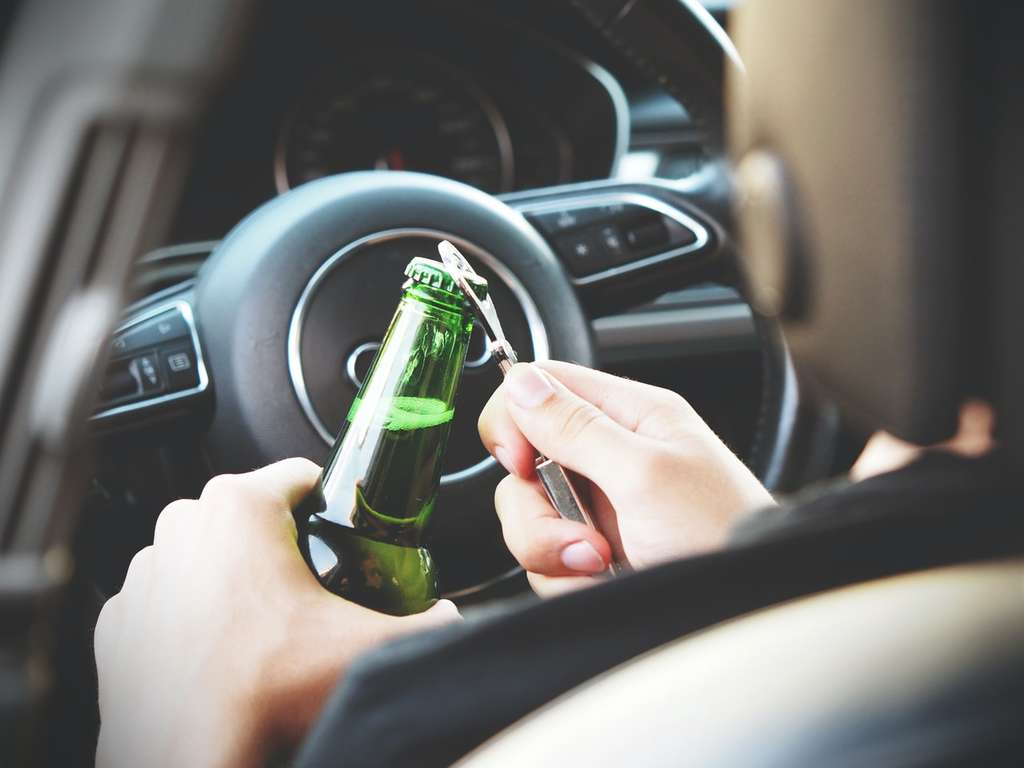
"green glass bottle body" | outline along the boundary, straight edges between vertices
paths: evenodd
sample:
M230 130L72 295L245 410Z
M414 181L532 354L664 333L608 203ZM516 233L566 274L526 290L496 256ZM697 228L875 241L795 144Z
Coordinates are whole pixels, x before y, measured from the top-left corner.
M464 298L440 263L415 258L409 265L401 301L331 452L316 487L295 510L301 552L320 582L332 592L376 610L397 615L421 612L437 601L439 593L436 567L423 541L439 489L442 462L454 412L454 403L473 323Z

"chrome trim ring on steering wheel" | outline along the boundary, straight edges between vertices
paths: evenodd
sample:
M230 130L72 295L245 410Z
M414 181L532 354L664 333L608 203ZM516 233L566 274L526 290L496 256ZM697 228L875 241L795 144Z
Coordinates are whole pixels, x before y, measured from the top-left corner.
M450 233L436 230L416 228L395 228L367 235L350 243L332 255L314 273L300 295L290 321L287 344L287 359L290 378L299 404L315 430L327 445L332 445L336 437L319 416L308 392L301 364L301 345L303 325L310 302L324 279L348 257L361 248L395 239L417 237L451 241L466 254L477 259L492 271L513 294L526 319L535 361L549 358L548 336L538 309L520 281L503 263L491 254L468 241ZM489 456L474 464L461 470L441 476L441 484L446 485L463 481L484 471L497 463Z

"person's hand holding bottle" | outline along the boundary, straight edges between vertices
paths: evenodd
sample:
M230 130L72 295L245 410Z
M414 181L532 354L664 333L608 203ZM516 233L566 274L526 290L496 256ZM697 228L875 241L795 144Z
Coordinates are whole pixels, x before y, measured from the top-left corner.
M532 585L541 594L575 586L605 570L612 557L634 569L720 547L734 521L745 512L774 503L770 494L684 400L670 391L566 363L546 362L516 365L482 412L478 426L485 446L511 474L499 484L494 500L508 548L528 573ZM602 534L580 523L561 519L548 501L533 471L536 449L587 479L577 484Z
M100 730L96 764L102 768L126 766L249 766L266 764L268 755L296 744L317 716L324 701L355 656L401 634L426 630L459 618L454 605L444 599L422 614L397 617L376 612L331 594L318 583L296 547L296 529L291 510L314 487L320 468L305 459L289 459L243 475L221 475L209 482L198 500L179 500L166 507L157 520L154 542L133 558L121 592L106 602L96 626L94 640L99 686Z

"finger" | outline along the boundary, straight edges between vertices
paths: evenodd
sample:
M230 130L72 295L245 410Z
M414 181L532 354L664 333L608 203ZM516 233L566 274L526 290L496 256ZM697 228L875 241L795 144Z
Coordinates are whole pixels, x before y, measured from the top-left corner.
M558 361L543 361L535 363L580 398L591 403L629 431L657 439L671 439L680 436L681 432L693 431L696 425L703 429L704 422L685 399L673 391L574 364Z
M221 531L225 528L244 532L231 538L231 543L237 548L242 547L246 536L269 536L276 537L283 534L295 541L297 533L293 510L315 486L320 470L314 463L302 458L293 458L277 462L249 473L234 475L225 474L212 477L204 487L198 502L205 512L216 512L201 517Z
M313 489L321 471L319 466L305 458L295 457L276 462L241 476L244 481L253 483L274 494L289 509L295 506Z
M994 446L993 432L995 424L995 415L991 406L982 400L968 400L961 408L959 419L959 429L955 436L940 446L972 458L981 456L989 452Z
M582 399L591 403L627 430L656 440L677 441L691 434L706 434L707 429L702 419L683 398L674 392L573 364L556 361L543 361L536 364ZM505 405L506 389L500 386L485 406L477 424L481 439L488 451L512 474L526 478L533 476L534 448L519 429Z
M637 431L645 422L645 414L664 406L670 398L677 397L667 391L580 366L553 361L536 363L581 398L592 403L612 419L631 431ZM506 389L500 386L486 404L478 421L478 428L482 441L489 452L512 474L526 478L533 476L535 449L523 435L506 408Z
M622 466L623 457L635 454L642 441L638 436L613 420L595 405L580 397L534 364L518 364L511 369L502 386L509 415L525 438L539 451L563 465L598 482L605 482L616 477Z
M591 576L571 576L553 577L527 572L527 579L534 592L542 598L550 598L598 584L602 580L597 577Z
M505 392L500 386L492 395L484 407L478 420L478 429L481 440L487 450L509 473L521 478L531 478L534 474L534 465L536 450L522 434L507 410L505 403Z
M495 507L502 526L503 535L510 552L527 571L544 575L561 576L598 573L604 571L611 558L611 547L600 533L584 524L562 519L550 505L538 483L510 476L500 482L495 493Z

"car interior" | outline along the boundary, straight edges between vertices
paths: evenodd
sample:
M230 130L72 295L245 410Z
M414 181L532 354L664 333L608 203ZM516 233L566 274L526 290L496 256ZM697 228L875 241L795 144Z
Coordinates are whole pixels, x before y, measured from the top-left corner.
M1021 315L1007 296L1022 275L1019 257L960 273L963 248L1017 257L1020 81L1012 4L779 0L389 0L334 2L323 0L13 0L0 13L0 759L2 765L92 765L98 721L91 631L102 602L120 589L133 555L152 541L156 516L173 499L198 497L209 478L300 455L324 463L398 302L404 264L450 239L488 281L506 333L523 358L571 361L679 392L779 499L847 473L872 430L881 426L925 445L950 436L969 369L1002 365L992 399L1007 417L999 440L1015 451ZM1024 624L1019 559L921 570L788 601L683 637L617 668L533 714L465 758L463 766L555 765L571 740L576 761L600 765L995 765L1019 740ZM438 563L443 593L467 613L497 611L530 592L525 574L504 546L492 498L503 471L477 437L477 416L501 379L484 334L476 329L466 362L428 545ZM978 280L1000 298L978 305Z

